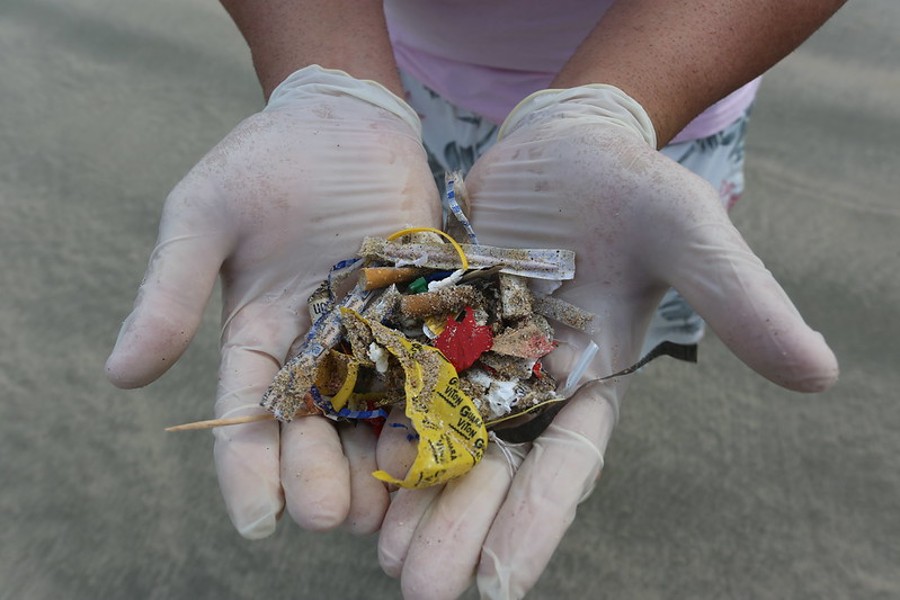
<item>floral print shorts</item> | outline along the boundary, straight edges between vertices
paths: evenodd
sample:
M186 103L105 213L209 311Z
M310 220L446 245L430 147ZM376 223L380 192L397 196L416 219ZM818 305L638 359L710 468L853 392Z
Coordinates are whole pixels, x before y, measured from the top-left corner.
M496 142L499 126L486 120L479 115L457 107L407 74L401 73L406 93L406 100L418 113L422 122L424 143L439 189L443 189L445 171L457 171L467 173L477 159ZM723 205L729 210L740 197L744 188L743 168L745 131L749 116L749 111L725 129L705 138L667 145L661 152L709 182L717 189Z

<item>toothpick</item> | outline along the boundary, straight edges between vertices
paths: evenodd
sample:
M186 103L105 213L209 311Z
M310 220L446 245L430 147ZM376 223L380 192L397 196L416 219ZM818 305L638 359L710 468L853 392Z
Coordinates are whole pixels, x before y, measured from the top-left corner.
M224 426L272 420L276 419L272 413L263 413L261 414L249 415L238 417L200 421L183 424L165 428L165 431L170 432L209 429Z

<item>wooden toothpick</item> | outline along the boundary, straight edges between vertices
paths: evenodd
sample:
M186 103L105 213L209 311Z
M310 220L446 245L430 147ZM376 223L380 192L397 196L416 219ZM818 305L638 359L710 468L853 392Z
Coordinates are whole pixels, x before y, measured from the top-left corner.
M183 424L165 428L165 431L169 432L210 429L218 427L271 420L275 419L274 415L270 413L263 413L261 414L249 415L238 417L200 421Z

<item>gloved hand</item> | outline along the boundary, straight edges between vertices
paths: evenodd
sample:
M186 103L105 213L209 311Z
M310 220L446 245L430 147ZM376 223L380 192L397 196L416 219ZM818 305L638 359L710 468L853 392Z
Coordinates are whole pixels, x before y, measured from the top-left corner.
M793 390L813 392L825 389L837 379L837 361L821 336L806 325L784 292L734 228L710 185L655 151L655 134L648 116L636 102L614 87L598 85L536 93L521 103L503 124L498 143L476 163L466 181L472 204L472 221L482 243L497 246L570 249L576 251L576 279L563 285L556 295L599 316L599 325L593 337L601 350L592 367L594 377L611 374L635 363L649 319L667 287L675 287L742 361L775 383ZM537 440L506 455L493 443L481 464L442 490L398 491L383 524L379 547L381 563L388 574L399 575L407 597L450 598L462 593L475 573L483 598L520 598L533 586L602 470L604 455L629 378L623 377L582 389Z
M363 236L389 234L408 225L439 226L440 204L421 141L419 118L406 103L375 82L354 79L345 73L311 66L294 73L275 89L265 109L240 124L177 184L165 203L157 243L131 314L126 318L107 365L108 377L119 387L132 388L149 384L174 364L192 339L219 272L222 277L223 302L220 369L215 415L227 417L263 412L258 403L298 336L305 334L310 324L306 299L339 260L353 257ZM351 530L370 532L378 528L389 498L383 484L373 478L375 437L367 426L338 428L321 417L298 419L284 426L270 422L225 427L215 430L215 462L227 509L237 530L248 539L271 535L284 506L301 527L321 530L347 522Z

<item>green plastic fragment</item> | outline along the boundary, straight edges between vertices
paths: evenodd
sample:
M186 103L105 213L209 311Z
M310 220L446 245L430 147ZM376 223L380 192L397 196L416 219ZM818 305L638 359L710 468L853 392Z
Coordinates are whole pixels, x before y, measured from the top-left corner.
M428 283L424 277L420 277L411 282L408 286L408 292L415 294L426 292L428 288Z

